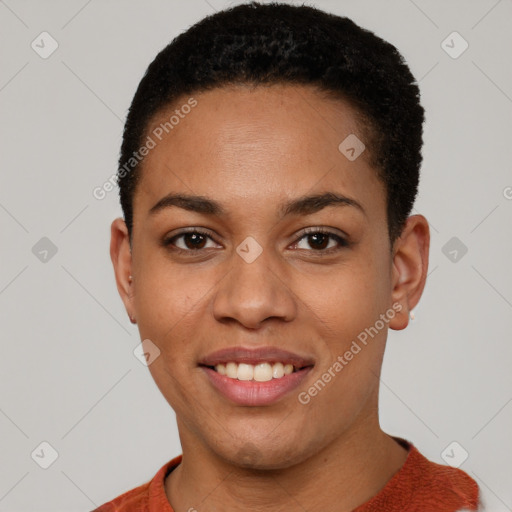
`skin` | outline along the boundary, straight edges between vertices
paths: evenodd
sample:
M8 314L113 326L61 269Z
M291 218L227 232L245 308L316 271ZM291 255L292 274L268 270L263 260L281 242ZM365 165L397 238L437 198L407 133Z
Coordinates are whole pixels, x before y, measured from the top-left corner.
M329 99L310 86L274 85L267 87L238 86L194 94L198 104L146 157L135 195L132 248L124 220L115 219L111 228L111 253L118 289L129 315L137 322L142 340L150 339L162 352L148 368L163 395L175 411L183 452L183 461L165 480L166 495L175 511L229 511L350 511L376 494L403 465L408 452L380 428L378 417L379 378L388 330L408 327L409 313L419 301L426 281L430 237L427 219L421 215L410 216L400 238L390 248L387 229L385 188L369 163L371 143L356 161L349 161L337 148L351 132L365 140L356 122L357 112L345 101ZM228 401L213 388L197 361L217 349L239 345L248 347L277 346L316 360L303 385L269 406L243 407ZM402 308L306 406L298 402L297 393L308 389L343 354L362 331L373 325L394 303ZM352 206L329 206L311 214L279 217L277 205L305 194L333 192L355 199L364 209L364 213ZM224 216L199 213L172 206L151 215L150 208L169 192L201 195L217 201L227 210ZM175 246L189 252L180 254L160 242L188 226L211 232L197 251L188 236L174 240ZM236 247L250 235L264 250L250 265L237 254ZM351 241L345 248L332 238L319 239L303 236L306 227L322 227ZM155 118L152 127L167 119L175 106Z

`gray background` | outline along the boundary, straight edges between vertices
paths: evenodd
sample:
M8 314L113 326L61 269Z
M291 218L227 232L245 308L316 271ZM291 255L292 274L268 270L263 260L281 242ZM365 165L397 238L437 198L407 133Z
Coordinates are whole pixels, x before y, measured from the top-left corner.
M0 231L0 311L2 326L2 356L0 360L0 511L86 511L150 479L165 462L181 452L173 413L154 384L147 368L132 353L140 340L136 326L131 326L117 293L108 251L110 221L121 214L116 189L101 201L93 198L92 189L103 184L116 169L124 117L137 85L150 61L173 37L204 16L234 3L221 0L157 1L85 0L40 1L0 0L1 74L0 78L1 146ZM441 455L454 440L470 454L461 467L479 482L489 511L512 510L512 344L509 337L512 330L512 171L512 76L510 58L512 43L512 4L511 0L452 1L322 1L308 3L348 17L396 45L419 81L427 117L420 195L413 213L423 213L431 223L430 271L424 295L407 330L390 332L381 385L381 420L384 431L410 439L428 458L444 464ZM457 59L447 54L441 43L456 30L470 45ZM46 30L60 46L45 60L30 45ZM47 441L59 456L46 470L39 465L50 461L51 451L40 442ZM462 48L460 39L451 39L452 52ZM48 242L46 236L58 250L53 256ZM450 455L461 458L459 446Z

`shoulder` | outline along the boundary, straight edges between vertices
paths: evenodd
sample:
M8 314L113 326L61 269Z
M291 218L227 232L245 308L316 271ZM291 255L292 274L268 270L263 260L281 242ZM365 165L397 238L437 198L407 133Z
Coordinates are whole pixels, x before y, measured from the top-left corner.
M92 512L116 512L147 511L149 510L148 505L148 501L149 495L148 491L150 482L142 485L124 493L112 500L102 505Z
M162 512L172 512L172 510L166 496L164 482L166 476L181 462L182 454L165 463L151 480L118 496L112 500L95 509L91 512L152 512L154 509Z
M406 512L423 512L427 510L431 512L448 512L469 511L476 512L480 506L480 493L476 481L460 469L435 463L423 456L413 444L400 438L394 438L407 449L409 453L403 466L387 483L383 489L369 501L357 508L354 512L380 512L384 510Z
M407 489L412 502L421 507L431 504L433 510L445 511L449 512L464 509L475 511L479 508L480 493L476 481L461 469L436 463L428 459L418 451L416 447L410 444L410 452L407 461L398 476L402 473L401 482L404 490Z

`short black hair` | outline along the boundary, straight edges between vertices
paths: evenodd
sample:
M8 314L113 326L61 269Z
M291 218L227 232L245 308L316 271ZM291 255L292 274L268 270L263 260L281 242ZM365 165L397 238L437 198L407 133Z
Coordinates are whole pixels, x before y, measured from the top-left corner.
M153 118L184 96L229 85L245 84L260 85L278 84L311 85L328 94L349 101L364 122L361 128L366 137L364 141L371 157L371 163L386 188L388 234L391 246L401 233L415 201L419 181L424 115L418 86L403 57L393 45L357 25L349 18L330 14L311 6L252 2L218 12L203 19L178 36L155 57L139 84L128 112L123 135L117 179L120 190L120 200L131 241L133 222L133 199L140 172L138 161L127 173L127 163L141 146Z

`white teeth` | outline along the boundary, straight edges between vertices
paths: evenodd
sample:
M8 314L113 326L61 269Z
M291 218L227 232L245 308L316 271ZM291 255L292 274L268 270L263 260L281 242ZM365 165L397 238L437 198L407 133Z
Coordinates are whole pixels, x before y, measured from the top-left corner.
M289 364L286 364L284 367L284 374L287 375L291 374L293 371L293 365Z
M249 381L253 380L259 382L266 382L276 378L279 379L294 372L294 366L290 364L283 365L280 361L272 364L267 362L254 365L243 363L227 362L229 363L215 365L215 369L220 375L224 375L230 378L245 381Z
M226 364L226 376L235 379L237 378L237 364L233 362L231 362Z
M273 374L272 373L273 378L280 378L284 376L284 367L282 363L278 362L279 363L275 363L272 368Z
M273 376L273 371L272 366L268 363L262 363L254 366L254 374L253 378L255 381L264 382L272 380Z
M240 380L253 380L254 372L254 367L251 365L243 363L239 363L241 364L238 364L237 375L237 379Z

